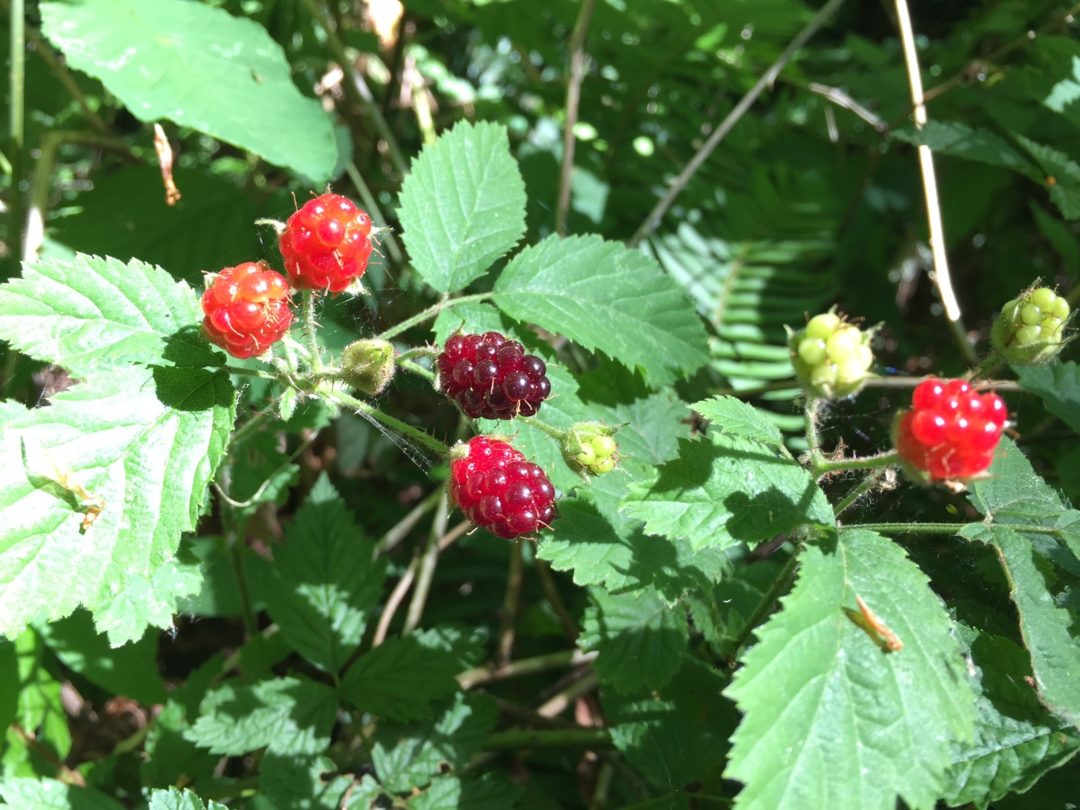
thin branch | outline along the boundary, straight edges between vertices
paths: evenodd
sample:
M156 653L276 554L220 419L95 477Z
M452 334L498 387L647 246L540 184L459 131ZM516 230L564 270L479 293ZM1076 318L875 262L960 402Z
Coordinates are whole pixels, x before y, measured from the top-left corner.
M811 37L826 23L845 0L829 0L793 39L773 64L758 80L717 127L679 175L674 180L665 194L649 214L628 242L632 247L648 236L658 227L664 216L675 200L683 191L697 171L746 113L765 89L772 86L777 77L787 64Z
M578 117L581 84L583 80L587 60L584 48L589 24L595 4L595 0L581 0L578 16L569 41L570 56L566 95L566 119L564 127L563 152L558 200L556 210L556 233L560 236L565 236L570 198L576 142L574 132Z
M523 547L522 542L516 542L511 545L506 588L504 599L496 661L499 666L507 664L512 656L516 623L524 576Z
M596 659L596 652L584 653L576 649L542 655L532 658L518 660L496 668L487 666L469 670L459 675L457 679L462 689L469 689L483 684L536 673L556 668L581 666Z
M377 647L384 641L388 634L390 625L412 584L419 566L420 555L417 553L408 567L405 571L388 598L378 622L372 641L372 648Z
M960 531L970 525L979 525L974 521L967 523L958 522L930 523L883 523L849 524L840 527L844 531L861 529L873 531L884 534L932 534L959 535ZM1049 526L1014 525L1013 530L1022 533L1032 533L1060 536L1064 533L1061 528Z
M765 620L788 585L797 567L798 556L795 552L789 558L770 586L733 642L732 653L732 659L737 658L740 651L746 644L755 628Z
M546 598L558 618L566 636L571 642L575 642L580 632L576 623L565 604L558 590L557 584L548 563L544 560L534 557L533 562L533 568L537 575Z
M438 560L439 550L439 540L445 532L449 514L449 500L445 489L436 510L428 543L420 559L416 575L416 584L405 619L404 634L410 633L419 626L430 590Z
M26 16L24 0L11 0L9 24L10 41L9 92L9 136L11 147L10 163L12 171L8 231L7 238L10 256L17 262L23 257L23 234L24 230L22 189L21 189L25 140L25 28Z
M425 513L435 507L441 496L441 490L436 490L417 504L414 508L384 534L377 543L375 549L375 556L387 553L391 550L409 534Z
M434 318L445 309L464 303L484 301L492 297L493 293L480 293L456 298L446 298L411 317L385 330L375 337L384 340L388 340L406 331L411 328Z
M540 706L536 712L542 716L551 717L559 715L579 697L593 690L598 684L598 678L595 672L589 670L580 678L556 694Z
M820 95L829 101L856 114L860 118L870 125L879 133L886 133L889 128L886 122L874 113L862 105L844 91L838 88L811 81L806 87L810 91Z
M946 317L956 343L968 364L977 363L977 356L964 328L961 310L953 288L948 263L942 217L932 151L925 145L919 145L917 149L924 190L934 267L933 280L944 308ZM908 74L916 128L921 131L928 121L926 110L921 75L910 14L906 0L894 0L896 9L906 68Z

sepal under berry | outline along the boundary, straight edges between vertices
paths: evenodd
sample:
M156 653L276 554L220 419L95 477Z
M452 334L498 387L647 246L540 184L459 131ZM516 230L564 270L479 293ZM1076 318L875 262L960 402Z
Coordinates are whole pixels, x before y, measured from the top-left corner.
M1064 332L1071 315L1070 307L1066 299L1047 287L1027 289L1019 296L1006 304L995 320L991 330L991 342L997 354L1009 363L1020 365L1029 365L1045 363L1058 355L1066 343Z
M376 338L359 340L347 346L342 353L342 361L341 379L358 392L366 396L374 396L382 392L388 385L396 372L395 353L393 345L388 341Z
M595 422L581 422L573 425L567 432L562 444L562 453L568 465L580 472L599 476L612 471L617 467L619 455L617 443L613 437L618 428Z
M792 363L801 385L811 396L827 399L845 398L856 394L874 375L871 370L874 360L871 344L874 329L861 330L831 310L811 318L804 329L796 331L788 330L789 338L788 342Z

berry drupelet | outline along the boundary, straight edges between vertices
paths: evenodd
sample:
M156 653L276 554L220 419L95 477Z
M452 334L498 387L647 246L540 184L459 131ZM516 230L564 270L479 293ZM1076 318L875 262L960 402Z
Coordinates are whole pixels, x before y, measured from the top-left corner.
M263 262L247 262L223 270L208 277L209 283L202 297L204 316L203 329L209 340L237 358L247 358L261 354L283 337L291 325L293 316L289 306L289 287L284 277L271 269Z
M554 490L546 474L539 466L529 463L521 453L505 442L486 436L477 436L451 450L451 493L454 500L471 521L505 539L534 534L540 529L549 527L556 515Z
M372 222L368 214L347 198L336 194L327 193L310 200L289 217L279 239L279 245L292 285L298 289L321 290L339 294L366 272L372 248L371 236Z
M496 332L487 332L479 335L456 334L449 338L437 360L440 387L470 418L510 419L518 415L535 415L552 389L546 374L546 365L539 357L525 353L523 345Z

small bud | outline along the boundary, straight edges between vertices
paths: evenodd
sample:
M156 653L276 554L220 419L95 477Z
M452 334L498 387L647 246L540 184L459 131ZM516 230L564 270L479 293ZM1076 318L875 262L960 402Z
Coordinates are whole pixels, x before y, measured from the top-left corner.
M618 459L618 446L612 437L618 428L594 422L582 422L574 425L568 430L562 446L564 458L570 466L579 471L599 475L610 472L615 469Z
M789 348L794 369L805 390L813 396L829 399L842 398L855 395L872 376L873 354L870 346L873 330L861 330L831 310L811 318L803 330L789 332Z
M1070 308L1067 300L1049 288L1039 287L1026 290L1017 298L1010 301L1005 305L992 326L991 341L997 353L1008 362L1021 365L1043 364L1058 355L1065 344L1064 331L1070 316Z
M379 339L364 339L350 344L343 350L341 379L358 392L366 396L374 396L382 392L393 377L396 369L393 346L387 341Z

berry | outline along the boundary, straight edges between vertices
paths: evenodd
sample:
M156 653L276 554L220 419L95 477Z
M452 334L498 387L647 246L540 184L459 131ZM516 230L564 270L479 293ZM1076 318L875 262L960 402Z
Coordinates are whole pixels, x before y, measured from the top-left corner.
M203 329L209 340L237 358L247 358L261 354L283 337L290 327L293 317L289 305L289 288L285 278L262 262L246 262L208 276L209 283L202 297L202 307L205 315Z
M618 460L618 447L612 436L616 429L593 421L574 424L567 432L562 447L564 458L570 466L581 472L586 472L596 475L601 475L615 470Z
M496 332L487 332L480 335L456 334L447 339L444 349L437 359L440 387L470 418L510 419L519 414L529 416L536 414L551 390L544 361L533 355L526 354L522 345Z
M864 332L831 311L812 317L802 331L790 333L789 344L793 366L804 388L813 396L828 398L846 397L855 394L872 375L870 369L873 363L873 354L870 347L871 331Z
M547 476L539 466L529 463L521 453L505 442L486 436L477 436L451 450L451 495L457 504L473 522L506 539L532 534L540 529L549 527L556 515L554 490Z
M898 414L895 430L895 446L902 459L918 478L933 480L967 480L983 472L991 465L996 448L1007 419L1007 409L1002 399L995 393L978 394L966 381L929 378L915 388L912 398L912 409Z
M1065 298L1057 295L1051 288L1042 287L1027 290L1017 298L1007 303L993 324L991 338L995 350L1008 362L1019 364L1036 364L1048 361L1060 352L1064 344L1063 335L1070 313L1070 307Z
M279 241L286 268L293 286L299 289L323 290L335 293L341 292L365 274L372 249L371 237L372 223L369 215L347 198L336 194L327 193L308 201L288 219Z

